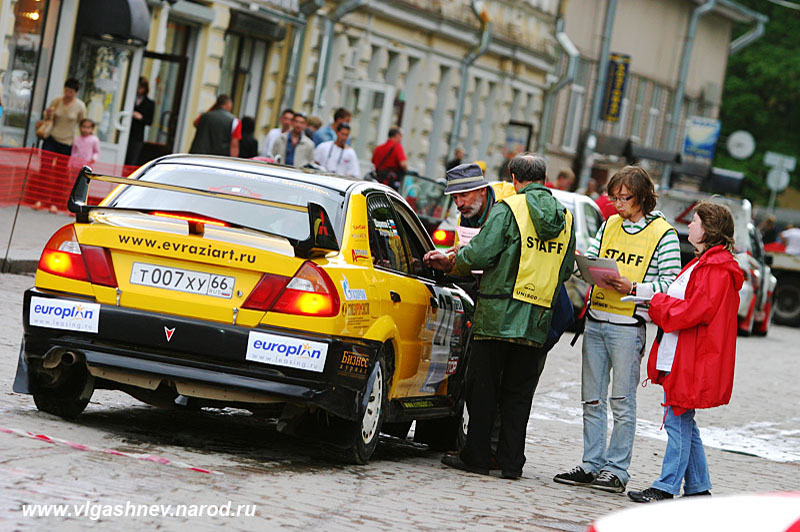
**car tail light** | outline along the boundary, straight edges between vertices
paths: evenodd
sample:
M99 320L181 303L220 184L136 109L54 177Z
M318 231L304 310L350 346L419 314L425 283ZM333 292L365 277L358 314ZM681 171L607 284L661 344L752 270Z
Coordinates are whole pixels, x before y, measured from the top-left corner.
M174 219L184 220L191 223L197 223L225 227L229 227L228 223L213 219L199 216L165 212L154 211L150 213L155 216L156 216Z
M453 231L441 229L434 230L432 237L435 245L440 246L452 246L454 242L455 238L455 232Z
M38 267L41 270L51 274L72 279L108 286L117 286L110 254L106 249L93 246L79 245L73 226L71 224L61 228L51 237L41 255Z
M336 316L339 312L339 298L335 285L328 275L318 266L311 262L305 262L285 287L272 307L270 311L281 313L325 317Z
M274 274L264 273L258 283L245 302L243 308L248 309L265 311L269 310L276 299L290 281L289 277Z

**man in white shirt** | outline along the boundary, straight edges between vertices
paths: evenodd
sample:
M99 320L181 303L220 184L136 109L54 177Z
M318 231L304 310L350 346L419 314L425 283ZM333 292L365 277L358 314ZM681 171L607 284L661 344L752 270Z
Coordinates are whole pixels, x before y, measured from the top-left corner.
M318 145L314 151L314 161L328 171L337 174L358 178L360 171L357 155L354 149L346 145L350 132L350 124L342 122L337 128L337 140L324 142Z
M790 227L780 233L778 238L786 247L785 251L787 254L800 255L800 228Z
M273 146L275 142L282 134L288 132L292 125L295 112L291 109L288 108L283 110L279 118L280 126L269 131L265 140L261 155L267 157L273 157Z

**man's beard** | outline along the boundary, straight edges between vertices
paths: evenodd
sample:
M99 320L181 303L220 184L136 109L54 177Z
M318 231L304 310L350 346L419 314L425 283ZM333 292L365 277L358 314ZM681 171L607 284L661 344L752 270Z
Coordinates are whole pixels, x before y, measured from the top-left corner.
M469 206L465 206L465 209L461 211L462 216L466 218L472 218L478 215L481 211L484 206L479 203L481 202L477 202Z

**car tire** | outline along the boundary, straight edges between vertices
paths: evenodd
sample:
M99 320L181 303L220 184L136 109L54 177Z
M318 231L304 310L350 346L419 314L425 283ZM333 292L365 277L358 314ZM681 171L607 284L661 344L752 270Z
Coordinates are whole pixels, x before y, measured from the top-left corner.
M785 325L796 326L800 326L800 277L782 275L778 280L774 295L774 319L776 323Z
M369 384L369 388L366 392L369 399L360 419L351 423L351 441L348 451L348 456L353 463L360 464L366 464L377 447L384 417L386 410L390 379L387 373L383 350L380 350L377 355L374 368L377 368L375 379Z
M34 402L38 410L66 419L74 419L83 412L90 400L94 387L93 379L85 369L81 371L71 371L59 386L52 388L43 388L33 394Z

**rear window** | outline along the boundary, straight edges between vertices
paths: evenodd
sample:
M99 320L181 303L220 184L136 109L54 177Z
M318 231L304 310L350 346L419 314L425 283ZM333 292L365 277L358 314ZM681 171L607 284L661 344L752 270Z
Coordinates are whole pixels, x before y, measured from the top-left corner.
M306 182L277 177L218 168L178 164L158 164L141 176L139 180L188 187L211 192L219 192L281 202L304 207L311 201L323 206L331 219L332 226L339 232L344 198L341 192ZM131 186L126 188L108 204L113 207L149 211L178 212L188 212L296 240L303 240L309 237L308 213L283 208L266 206L192 194ZM341 242L341 234L337 234L337 239Z

